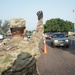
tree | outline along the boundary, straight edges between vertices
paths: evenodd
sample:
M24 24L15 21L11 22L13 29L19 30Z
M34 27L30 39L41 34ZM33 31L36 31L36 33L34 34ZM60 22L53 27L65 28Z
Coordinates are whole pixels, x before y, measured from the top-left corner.
M1 27L2 21L0 19L0 29Z
M2 27L3 33L4 34L6 34L9 29L9 21L8 20L4 20L6 21L4 22Z
M73 28L74 24L72 22L68 21L63 21L65 20L58 18L54 18L56 19L51 19L46 21L46 24L44 24L44 32L67 32L71 30Z
M0 19L0 34L2 34L3 33L1 23L2 25L2 21Z

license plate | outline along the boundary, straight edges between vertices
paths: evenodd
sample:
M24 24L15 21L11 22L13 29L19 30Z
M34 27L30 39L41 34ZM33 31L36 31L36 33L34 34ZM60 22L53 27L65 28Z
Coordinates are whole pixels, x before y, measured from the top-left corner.
M60 46L63 46L65 44L60 44Z

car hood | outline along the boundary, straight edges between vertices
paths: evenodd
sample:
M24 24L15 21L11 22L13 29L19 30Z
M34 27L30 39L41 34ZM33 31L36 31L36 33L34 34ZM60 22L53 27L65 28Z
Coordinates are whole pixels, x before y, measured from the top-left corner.
M68 38L52 38L52 40L68 40Z

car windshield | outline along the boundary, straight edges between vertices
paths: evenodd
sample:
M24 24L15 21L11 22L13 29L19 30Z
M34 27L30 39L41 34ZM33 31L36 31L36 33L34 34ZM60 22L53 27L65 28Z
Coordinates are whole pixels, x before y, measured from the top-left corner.
M66 36L63 34L55 34L54 33L53 38L62 38Z

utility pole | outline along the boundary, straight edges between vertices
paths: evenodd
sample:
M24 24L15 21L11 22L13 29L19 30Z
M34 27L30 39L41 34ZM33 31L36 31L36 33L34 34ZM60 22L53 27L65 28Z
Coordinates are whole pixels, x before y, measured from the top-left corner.
M75 10L73 10L74 20L74 30L75 28Z

